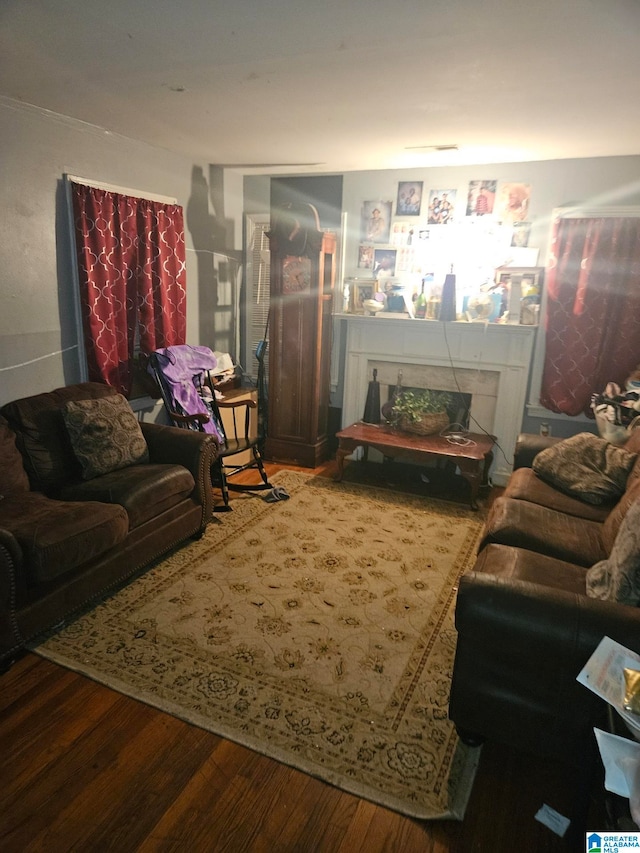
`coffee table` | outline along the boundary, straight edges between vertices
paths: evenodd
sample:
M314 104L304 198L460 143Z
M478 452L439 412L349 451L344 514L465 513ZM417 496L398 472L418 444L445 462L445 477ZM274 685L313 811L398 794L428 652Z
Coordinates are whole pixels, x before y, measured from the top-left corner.
M385 424L376 425L362 422L357 422L337 432L338 448L336 453L337 471L335 481L341 481L344 471L344 459L359 447L363 448L365 462L368 457L368 448L373 447L389 459L404 459L415 462L430 458L448 459L454 462L460 471L461 476L471 485L471 508L478 509L477 498L480 485L492 461L495 436L485 434L465 433L465 443L455 443L438 434L423 436L398 431Z

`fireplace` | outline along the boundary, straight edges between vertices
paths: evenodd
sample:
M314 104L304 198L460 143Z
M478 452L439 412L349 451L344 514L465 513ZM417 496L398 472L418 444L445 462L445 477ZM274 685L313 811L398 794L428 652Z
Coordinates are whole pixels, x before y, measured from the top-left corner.
M381 399L386 401L389 388L397 383L398 371L402 371L403 387L427 388L471 395L469 431L479 433L485 432L496 436L497 444L490 476L494 484L505 485L511 471L516 439L521 427L536 328L529 326L483 323L449 322L403 319L394 320L356 315L339 315L342 333L345 338L345 358L342 427L362 419L369 381L375 368L381 387Z
M373 369L377 370L377 378L380 384L381 401L386 401L392 395L401 373L401 385L404 390L415 389L426 389L449 392L454 400L448 412L452 421L458 423L473 432L482 431L492 434L499 375L495 372L470 370L465 368L456 369L391 361L381 361L368 359L368 372L373 376Z

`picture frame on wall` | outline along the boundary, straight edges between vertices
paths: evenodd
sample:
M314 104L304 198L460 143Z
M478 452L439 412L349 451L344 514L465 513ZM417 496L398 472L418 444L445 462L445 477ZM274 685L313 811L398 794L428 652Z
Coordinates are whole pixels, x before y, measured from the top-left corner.
M404 181L398 183L398 188L396 206L396 216L419 216L422 200L423 186L423 182L419 181Z
M374 260L373 271L374 277L378 280L392 278L396 272L396 265L397 249L375 249L374 254Z
M392 201L364 201L362 208L361 237L361 242L381 243L385 244L389 242L392 211Z
M439 190L431 190L429 195L428 222L429 225L444 225L453 223L454 212L457 192L455 189L443 189Z
M529 244L529 239L531 228L531 222L526 222L522 221L513 223L513 234L511 242L512 247L526 248Z
M467 203L466 216L480 216L491 215L494 210L497 188L497 180L470 180L467 196Z
M512 224L516 222L523 222L528 220L531 191L531 184L516 182L509 182L499 185L494 211L496 220L506 225Z
M367 269L372 270L374 263L374 246L370 245L362 244L358 248L358 256L357 267L361 269Z

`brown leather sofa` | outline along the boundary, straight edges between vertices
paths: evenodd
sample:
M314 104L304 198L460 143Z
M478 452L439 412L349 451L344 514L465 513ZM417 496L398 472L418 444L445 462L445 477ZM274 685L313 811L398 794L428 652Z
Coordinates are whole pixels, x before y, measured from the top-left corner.
M201 536L211 517L213 501L210 471L219 447L212 435L151 423L139 423L146 444L145 461L84 480L61 413L68 401L99 400L117 393L101 383L82 383L10 402L0 409L0 461L3 473L0 489L0 666L6 667L29 642L120 585L148 564L186 539Z
M457 647L452 680L449 714L464 741L477 744L486 739L505 743L538 755L557 758L577 765L593 742L592 727L604 723L605 703L576 681L576 677L604 635L640 653L640 608L587 596L586 569L608 556L628 507L640 499L640 455L629 475L622 498L600 507L560 491L539 478L531 466L537 453L557 440L522 434L517 443L514 470L503 495L495 500L489 513L474 568L460 579L456 608ZM624 449L640 453L640 429L634 430Z

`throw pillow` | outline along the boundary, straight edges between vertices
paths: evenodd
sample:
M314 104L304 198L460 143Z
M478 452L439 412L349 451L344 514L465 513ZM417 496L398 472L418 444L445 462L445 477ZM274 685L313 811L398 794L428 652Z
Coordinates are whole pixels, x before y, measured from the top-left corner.
M628 477L635 462L637 455L611 443L591 433L581 433L559 442L537 454L532 463L532 468L541 479L565 493L595 505L612 502L624 493Z
M593 598L610 600L637 607L640 603L640 499L631 505L620 526L609 558L595 564L586 572L587 594Z
M90 399L67 402L61 411L75 456L81 464L83 478L87 480L138 463L147 462L149 458L147 445L138 422L126 399L122 395L118 394L96 399Z

